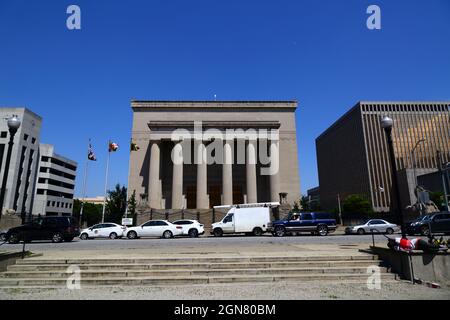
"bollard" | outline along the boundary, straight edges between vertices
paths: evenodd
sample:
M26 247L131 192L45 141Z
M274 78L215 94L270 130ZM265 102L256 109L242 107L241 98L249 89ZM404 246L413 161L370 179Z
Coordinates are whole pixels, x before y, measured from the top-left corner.
M197 221L200 221L200 212L197 212Z
M183 210L182 208L181 215L181 216L184 221L185 217L184 208Z
M150 220L153 220L153 209L150 209Z
M25 256L25 249L26 241L24 238L23 242L22 257L23 260Z
M165 212L165 220L169 220L169 212Z
M215 210L213 207L212 212L212 223L215 223Z
M372 237L373 248L374 247L375 247L374 233L374 229L371 229Z

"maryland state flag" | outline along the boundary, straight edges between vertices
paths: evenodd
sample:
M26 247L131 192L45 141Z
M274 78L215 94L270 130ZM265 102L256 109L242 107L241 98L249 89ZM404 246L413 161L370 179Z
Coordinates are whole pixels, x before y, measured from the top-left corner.
M136 151L138 151L140 148L138 145L131 140L130 145L130 150L131 152Z
M118 144L111 142L109 143L109 147L108 151L110 152L114 152L118 150L119 146Z
M95 154L92 148L92 146L93 145L89 144L88 151L88 160L93 161L97 161L96 155Z

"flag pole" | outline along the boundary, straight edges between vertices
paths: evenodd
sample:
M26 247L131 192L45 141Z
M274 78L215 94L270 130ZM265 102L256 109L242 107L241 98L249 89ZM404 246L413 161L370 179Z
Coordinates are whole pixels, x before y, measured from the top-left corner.
M102 223L104 223L105 214L106 202L107 193L108 177L109 166L110 154L110 147L111 141L109 141L108 144L108 154L106 168L105 180L104 197L103 203L102 218Z
M79 224L81 227L82 223L82 219L84 208L85 201L86 195L86 191L87 179L88 169L89 159L87 156L85 168L84 174L83 185L82 197L83 196L81 204L80 213ZM90 146L91 139L89 139L89 144Z

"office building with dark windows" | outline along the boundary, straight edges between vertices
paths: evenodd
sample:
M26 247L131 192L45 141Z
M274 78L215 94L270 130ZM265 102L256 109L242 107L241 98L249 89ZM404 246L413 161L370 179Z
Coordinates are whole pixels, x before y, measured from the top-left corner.
M342 199L351 194L359 194L368 198L376 212L390 212L392 178L386 137L380 123L382 116L387 115L394 120L394 124L392 133L395 156L403 207L416 203L415 189L416 185L416 176L437 172L440 163L446 163L450 162L450 102L374 102L359 102L326 130L316 140L316 147L320 190L321 208L330 210L338 207L338 193Z

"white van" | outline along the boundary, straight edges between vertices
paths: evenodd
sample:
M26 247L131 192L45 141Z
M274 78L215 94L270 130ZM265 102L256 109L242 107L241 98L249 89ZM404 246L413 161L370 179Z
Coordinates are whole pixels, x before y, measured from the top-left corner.
M214 209L224 209L229 208L229 209L225 217L219 222L212 224L211 233L218 238L224 234L230 234L241 233L252 234L256 236L259 236L268 231L268 225L271 220L271 212L272 208L280 206L278 202L273 202L269 203L264 203L244 204L228 206L215 206Z

